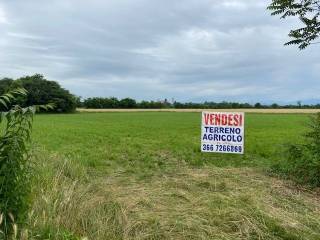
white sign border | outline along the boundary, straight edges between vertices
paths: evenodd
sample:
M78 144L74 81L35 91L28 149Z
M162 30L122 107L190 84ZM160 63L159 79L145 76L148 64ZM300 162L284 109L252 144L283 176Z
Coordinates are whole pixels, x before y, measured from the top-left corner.
M202 111L201 114L201 121L200 128L201 126L200 143L200 151L203 153L215 153L220 154L218 153L225 154L229 154L244 155L245 153L245 141L246 137L245 132L246 134L245 127L245 112L222 112ZM211 113L218 114L241 114L243 117L242 121L243 123L242 128L243 134L242 151L241 153L233 152L217 152L203 151L203 132L202 134L204 124L203 123L203 117L205 113L208 113L213 114Z

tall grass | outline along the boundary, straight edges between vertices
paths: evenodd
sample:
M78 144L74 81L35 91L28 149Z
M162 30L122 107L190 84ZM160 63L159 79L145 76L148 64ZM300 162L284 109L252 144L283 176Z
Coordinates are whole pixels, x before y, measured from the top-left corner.
M34 180L33 189L33 193L35 197L33 208L29 216L30 237L41 239L86 239L87 236L90 239L120 239L121 233L120 229L125 219L123 216L121 206L112 199L112 194L106 186L100 182L90 181L85 169L78 164L70 160L61 158L56 155L45 157L45 153L34 156L38 165L37 177Z
M299 183L307 184L313 187L320 187L320 112L316 115L311 117L307 125L307 129L303 137L304 141L300 144L290 144L287 148L285 154L281 160L275 164L272 169L276 172L281 174L286 177L293 179Z

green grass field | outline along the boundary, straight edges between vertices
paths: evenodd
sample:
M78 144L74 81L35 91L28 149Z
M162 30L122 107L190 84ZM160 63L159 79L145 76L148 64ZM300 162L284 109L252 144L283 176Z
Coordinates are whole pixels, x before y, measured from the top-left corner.
M30 217L30 223L35 239L134 239L320 239L320 218L319 201L316 193L311 193L279 178L268 176L267 169L274 163L281 160L283 146L288 143L295 143L300 141L308 115L300 114L246 114L246 131L245 156L200 153L200 113L151 113L87 113L64 115L36 115L33 134L35 171L34 190L33 189L34 205Z
M299 141L308 115L298 115L284 114L280 115L268 114L247 114L246 123L246 152L245 156L206 154L200 153L200 113L92 113L90 114L58 115L43 115L37 116L34 128L34 141L39 144L44 145L48 151L58 152L75 160L89 167L99 168L107 170L112 170L121 166L125 168L129 165L129 169L150 164L152 168L159 164L167 164L171 161L159 162L159 156L165 152L175 158L186 162L191 165L211 164L221 166L265 166L277 156L279 148L286 143Z

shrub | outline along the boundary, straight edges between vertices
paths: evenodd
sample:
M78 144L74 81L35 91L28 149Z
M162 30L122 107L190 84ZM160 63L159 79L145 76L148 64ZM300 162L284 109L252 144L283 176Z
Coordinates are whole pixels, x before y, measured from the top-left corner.
M303 144L289 145L286 150L285 159L279 162L273 166L273 170L282 174L301 183L310 185L314 187L320 187L320 112L315 116L311 117L308 126L308 131L304 135L305 140Z
M30 200L29 198L30 186L29 182L30 178L30 166L28 160L28 144L30 141L30 137L32 126L33 116L36 110L39 106L32 106L23 108L18 105L16 105L6 112L1 112L0 122L2 130L2 134L0 137L0 237L7 239L10 234L17 234L17 224L22 224L26 219ZM7 108L9 107L11 103L17 96L26 95L26 90L22 89L17 89L0 96L0 104Z

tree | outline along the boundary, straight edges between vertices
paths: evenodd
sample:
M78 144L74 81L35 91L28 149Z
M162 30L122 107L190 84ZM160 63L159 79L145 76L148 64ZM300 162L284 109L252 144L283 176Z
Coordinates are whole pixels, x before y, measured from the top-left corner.
M23 107L27 106L36 105L40 105L49 103L53 103L55 106L54 112L71 112L75 111L77 103L77 98L67 90L62 88L58 83L54 81L50 81L46 80L43 76L39 74L35 74L35 75L23 77L18 79L14 81L11 79L4 79L0 80L0 94L7 92L10 89L14 89L18 87L21 87L27 90L28 94L25 96L21 96L17 98L16 102Z
M320 0L272 0L272 3L267 8L272 11L272 15L281 15L281 18L294 17L298 17L302 23L303 27L296 29L290 31L289 36L294 39L284 44L286 45L291 45L295 44L299 45L300 50L304 49L311 44L316 44L315 40L319 37L320 31L320 24L319 20L320 12Z
M82 105L82 106L86 108L97 109L105 109L118 108L119 106L119 101L118 99L114 97L108 98L95 97L93 98L89 98L85 100L84 101Z
M131 108L135 108L137 105L136 101L133 99L129 98L126 98L122 99L119 103L120 108L126 108L130 109Z
M6 93L10 90L11 86L14 81L13 79L9 78L4 78L0 80L0 94L2 95Z
M302 107L302 102L301 101L297 101L297 105L299 109L300 108Z
M256 108L262 108L262 104L258 102L259 103L257 103L253 106Z

